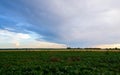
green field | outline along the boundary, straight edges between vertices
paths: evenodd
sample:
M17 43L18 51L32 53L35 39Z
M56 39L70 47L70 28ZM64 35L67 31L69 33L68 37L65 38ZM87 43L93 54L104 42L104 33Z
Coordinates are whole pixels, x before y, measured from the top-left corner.
M106 51L100 52L82 51L84 52L80 51L1 51L0 54L0 75L120 75L120 53L118 52L110 52Z

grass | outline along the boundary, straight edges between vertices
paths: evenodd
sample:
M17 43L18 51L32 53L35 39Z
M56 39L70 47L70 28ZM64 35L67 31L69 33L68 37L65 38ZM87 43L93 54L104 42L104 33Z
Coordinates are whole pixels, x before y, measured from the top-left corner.
M1 51L0 54L0 75L75 75L73 74L78 75L120 75L120 53L118 52L111 52L105 51L99 52L95 51Z

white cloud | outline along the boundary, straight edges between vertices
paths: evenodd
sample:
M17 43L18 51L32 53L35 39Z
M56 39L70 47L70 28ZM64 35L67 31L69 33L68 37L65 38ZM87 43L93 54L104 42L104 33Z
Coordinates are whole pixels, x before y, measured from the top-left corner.
M4 30L0 29L0 32L1 38L5 38L7 39L8 38L21 40L19 39L29 39L31 37L27 34L19 33L13 32L6 30ZM4 36L5 37L3 37L3 36Z
M59 44L50 42L40 41L32 40L28 42L26 42L20 46L23 48L66 48L66 45L62 44Z
M105 43L113 43L118 42L119 44L119 38L115 38L118 37L120 37L119 35L120 29L119 31L120 25L119 26L120 22L120 5L117 3L120 2L120 1L116 0L105 0L107 1L101 0L84 0L86 1L80 0L71 0L67 1L61 0L58 1L52 0L50 5L48 5L52 8L50 8L51 12L52 12L58 15L58 16L62 17L63 21L63 22L59 27L61 28L57 28L60 30L59 36L60 34L62 38L63 36L63 39L74 41L75 40L85 40L91 43L92 42L94 42L94 44Z
M25 39L29 39L30 37L30 36L26 34L18 33L16 36L16 38Z
M119 12L120 14L120 9L119 9L113 8L115 9L111 9L103 13L102 13L101 17L102 15L103 22L105 22L110 25L116 25L120 23L119 20L120 22L120 17Z
M120 0L49 0L45 1L35 0L31 0L31 2L28 1L27 4L28 4L33 8L35 8L36 9L32 12L37 14L36 15L37 19L42 17L38 16L40 15L41 9L46 13L47 11L48 15L46 16L51 16L51 14L55 14L53 15L52 15L51 19L54 19L54 17L60 18L58 19L61 21L57 22L56 26L52 25L54 26L51 25L51 27L56 27L51 31L55 32L53 33L60 36L59 37L62 39L59 41L65 42L66 40L73 41L77 41L75 40L82 41L87 41L88 44L89 41L89 45L101 44L106 43L120 43L119 37L120 37L119 33L120 31L120 11ZM84 43L85 47L87 44L85 43ZM43 4L42 7L39 5ZM57 31L57 32L55 31L56 29Z
M21 45L20 44L20 41L23 40L31 38L28 34L19 33L13 32L6 30L0 30L0 39L1 43L4 42L12 43L16 45L17 46Z
M31 34L19 33L13 32L6 30L4 30L0 29L0 48L64 48L67 46L63 44L60 44L49 42L42 40L42 37L40 41L38 41L35 39L39 37L36 36L38 35L33 32L29 33Z

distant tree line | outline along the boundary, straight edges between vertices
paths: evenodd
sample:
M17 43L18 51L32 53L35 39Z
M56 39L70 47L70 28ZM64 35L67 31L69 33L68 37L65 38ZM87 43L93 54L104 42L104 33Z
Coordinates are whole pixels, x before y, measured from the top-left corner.
M67 47L67 49L83 49L87 50L92 49L93 51L93 49L97 50L101 50L101 48L77 48Z
M103 50L103 48L77 48L67 47L67 49L77 49L90 50ZM104 50L120 50L120 48L116 48L118 47L114 48L104 48Z
M0 48L0 50L27 50L25 51L34 50L59 50L64 49L66 48ZM76 48L68 47L66 49L71 49L71 50L75 49L84 50L103 50L102 48L78 48L80 47ZM115 50L120 50L120 48L104 48L104 50Z

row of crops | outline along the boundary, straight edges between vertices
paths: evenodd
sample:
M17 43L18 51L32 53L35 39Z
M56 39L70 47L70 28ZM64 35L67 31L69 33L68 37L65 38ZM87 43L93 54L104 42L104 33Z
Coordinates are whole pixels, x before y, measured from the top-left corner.
M92 52L88 51L84 52L80 51L35 51L37 52L31 51L26 51L20 52L22 51L17 51L11 52L13 51L6 52L2 51L4 52L0 52L0 75L75 75L73 74L78 75L120 75L120 53L118 52L107 52L109 51L103 52Z

